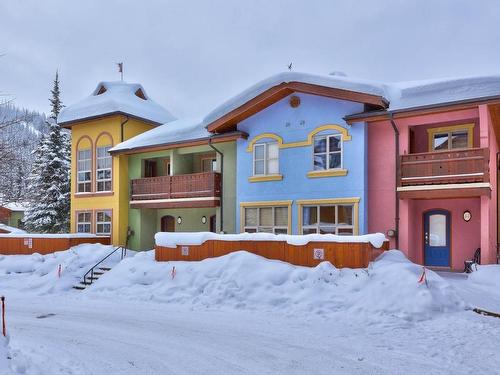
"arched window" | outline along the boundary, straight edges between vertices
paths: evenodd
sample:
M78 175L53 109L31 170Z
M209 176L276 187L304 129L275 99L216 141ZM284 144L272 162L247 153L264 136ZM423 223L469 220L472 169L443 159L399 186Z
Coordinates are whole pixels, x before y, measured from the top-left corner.
M86 193L92 191L92 143L89 137L82 137L77 144L77 193Z
M112 137L108 133L103 133L97 138L96 145L96 192L108 192L112 191L112 157L109 152L113 145Z

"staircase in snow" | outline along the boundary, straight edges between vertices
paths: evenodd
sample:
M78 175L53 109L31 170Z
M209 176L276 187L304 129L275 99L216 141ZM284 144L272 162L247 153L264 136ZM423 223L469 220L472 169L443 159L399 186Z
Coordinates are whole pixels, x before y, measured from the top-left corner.
M91 285L101 277L105 273L112 269L103 265L103 262L119 250L121 250L121 254L120 261L125 258L127 249L122 246L118 246L113 251L103 258L87 271L83 277L81 282L77 285L73 286L74 289L80 290L84 290Z
M105 273L112 269L108 267L99 267L90 275L86 276L83 281L81 281L78 285L74 285L73 288L79 290L84 290L94 282L98 280L104 273Z

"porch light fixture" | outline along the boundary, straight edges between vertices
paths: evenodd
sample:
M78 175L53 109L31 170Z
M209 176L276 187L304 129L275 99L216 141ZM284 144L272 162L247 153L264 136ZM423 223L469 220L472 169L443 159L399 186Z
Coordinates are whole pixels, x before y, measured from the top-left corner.
M206 216L202 216L201 220L202 224L206 224L207 220Z
M178 216L177 221L178 224L180 225L182 222L182 217L180 216Z
M469 222L471 220L472 216L470 211L468 210L467 210L463 212L463 218L465 222Z

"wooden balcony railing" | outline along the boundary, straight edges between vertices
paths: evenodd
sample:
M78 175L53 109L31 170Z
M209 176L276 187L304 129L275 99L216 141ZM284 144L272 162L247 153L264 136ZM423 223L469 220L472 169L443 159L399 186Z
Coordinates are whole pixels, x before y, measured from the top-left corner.
M220 197L221 193L221 178L220 173L212 172L199 173L170 176L164 176L136 179L131 181L131 201L165 199L189 198L206 197Z
M476 148L472 149L445 151L402 155L400 158L399 186L427 185L440 184L472 183L479 182L489 182L489 150L485 148Z

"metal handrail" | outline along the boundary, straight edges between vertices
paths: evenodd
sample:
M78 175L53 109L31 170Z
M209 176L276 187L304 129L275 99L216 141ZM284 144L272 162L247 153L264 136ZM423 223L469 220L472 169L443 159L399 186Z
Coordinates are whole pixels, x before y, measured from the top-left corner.
M121 259L119 260L123 260L126 255L126 253L127 249L123 246L119 246L103 258L85 273L83 277L83 284L86 285L90 285L93 283L94 275L94 269L98 266L117 251L121 249ZM87 277L90 273L90 283L87 283Z

